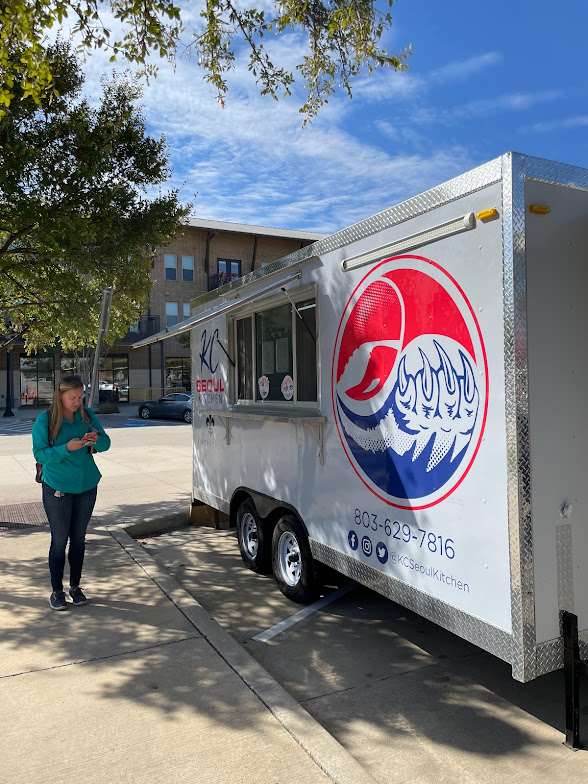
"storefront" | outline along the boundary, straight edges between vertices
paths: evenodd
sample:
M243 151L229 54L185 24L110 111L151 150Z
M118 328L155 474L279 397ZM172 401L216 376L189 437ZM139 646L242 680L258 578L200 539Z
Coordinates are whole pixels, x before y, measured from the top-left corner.
M101 401L106 400L112 400L115 402L129 402L129 364L128 355L122 355L115 354L100 358L99 375L99 396Z
M16 391L19 391L21 406L45 406L51 403L55 387L61 377L74 374L85 376L77 358L64 355L57 350L53 352L45 352L29 356L23 353L15 357L14 366ZM110 401L129 402L129 363L127 354L114 354L101 358L99 370L99 398L101 402Z
M20 355L19 371L20 379L20 406L47 405L51 403L55 386L54 354L44 353L32 356Z
M166 388L176 388L180 387L189 392L191 388L191 359L188 357L165 357Z

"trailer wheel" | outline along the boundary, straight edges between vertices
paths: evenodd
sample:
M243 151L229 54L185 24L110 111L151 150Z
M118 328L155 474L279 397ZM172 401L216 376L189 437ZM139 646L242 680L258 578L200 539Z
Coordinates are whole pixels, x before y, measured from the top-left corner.
M253 502L248 498L240 504L237 514L237 534L239 547L242 559L247 567L257 573L266 573L270 571L270 545L266 540L265 531Z
M283 594L290 600L300 603L307 603L315 599L318 593L313 561L307 536L300 522L292 515L284 515L277 524L274 530L272 544L272 563L274 575L278 586Z

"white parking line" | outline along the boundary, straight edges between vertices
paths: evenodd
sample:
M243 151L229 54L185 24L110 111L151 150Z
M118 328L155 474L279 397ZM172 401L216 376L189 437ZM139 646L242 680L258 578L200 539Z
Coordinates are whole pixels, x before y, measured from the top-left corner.
M253 637L253 641L266 642L325 606L336 600L357 587L357 583L351 581L335 591L309 605L300 611L287 618L270 628Z

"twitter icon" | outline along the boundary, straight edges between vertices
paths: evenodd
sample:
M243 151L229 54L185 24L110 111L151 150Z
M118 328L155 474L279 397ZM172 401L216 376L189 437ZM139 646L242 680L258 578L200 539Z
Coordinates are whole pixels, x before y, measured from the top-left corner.
M385 564L388 560L389 555L388 550L385 544L379 541L376 546L376 554L378 559L380 563Z

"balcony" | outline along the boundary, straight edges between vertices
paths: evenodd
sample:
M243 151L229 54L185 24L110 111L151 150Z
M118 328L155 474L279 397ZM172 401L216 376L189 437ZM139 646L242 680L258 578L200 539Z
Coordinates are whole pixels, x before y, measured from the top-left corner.
M143 316L134 324L119 342L123 344L131 344L150 336L160 331L160 316Z
M241 275L237 274L228 274L222 273L220 274L214 274L209 277L209 291L216 289L241 277Z

